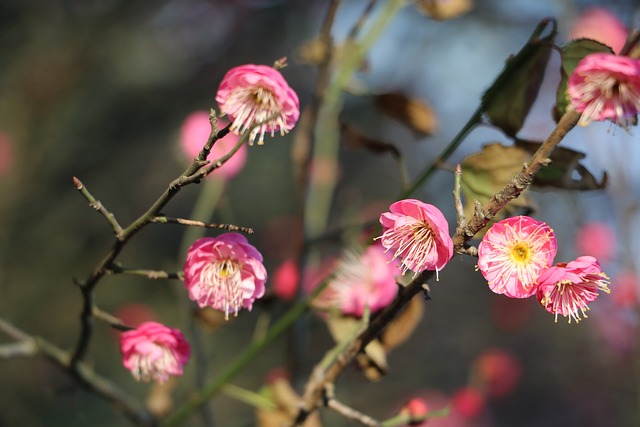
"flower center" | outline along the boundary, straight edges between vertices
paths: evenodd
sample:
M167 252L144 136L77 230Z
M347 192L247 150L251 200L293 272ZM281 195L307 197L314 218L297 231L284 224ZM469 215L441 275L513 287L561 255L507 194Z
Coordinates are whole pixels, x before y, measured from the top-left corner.
M511 257L513 261L520 263L526 263L530 261L531 255L531 248L526 243L522 242L518 242L511 248Z
M234 119L231 130L241 134L245 132L255 125L259 125L250 132L249 143L252 144L254 139L259 135L258 144L262 144L265 132L270 132L272 136L275 130L280 129L281 136L288 131L285 129L286 123L286 118L282 111L282 107L280 102L274 94L268 89L260 87L250 87L246 88L240 88L231 94L230 98L226 102L225 113L232 115Z
M395 228L391 228L384 233L383 236L389 249L395 246L396 250L392 258L400 258L402 261L402 274L405 274L407 270L422 271L424 264L431 262L436 252L436 244L433 231L430 226L426 221L415 221Z
M132 374L137 381L149 382L150 380L155 379L161 383L167 380L169 373L176 370L179 365L174 355L169 349L162 345L152 343L152 349L144 354L136 354L133 361L134 367Z
M222 260L216 260L203 268L201 274L200 286L205 293L208 304L217 307L221 307L225 313L225 318L228 319L229 312L233 311L236 316L243 303L243 291L240 285L242 280L241 275L242 265L235 260L227 259Z

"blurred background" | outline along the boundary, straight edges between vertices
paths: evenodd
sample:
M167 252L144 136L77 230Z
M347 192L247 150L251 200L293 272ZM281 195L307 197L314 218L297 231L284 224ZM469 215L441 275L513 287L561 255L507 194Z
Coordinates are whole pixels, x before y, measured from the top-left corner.
M180 147L180 128L191 113L216 107L214 96L222 76L233 66L250 63L268 64L285 55L290 61L283 73L305 107L312 97L316 68L297 61L299 45L317 35L329 2L325 0L160 0L152 1L92 0L2 1L0 9L0 316L31 334L43 336L66 350L74 347L79 330L80 295L71 278L85 278L110 247L113 237L108 223L90 208L71 182L74 175L125 225L142 214L191 160ZM371 385L354 369L345 373L337 388L338 398L377 418L389 417L410 397L425 397L436 407L455 395L467 410L447 421L431 421L428 425L509 426L640 426L640 360L637 342L637 288L640 182L640 142L636 128L628 132L603 123L573 130L563 145L588 154L583 163L598 179L608 172L608 189L577 193L564 190L535 192L536 218L550 223L559 238L558 260L569 261L579 255L598 252L604 270L612 279L612 294L597 299L584 322L569 325L542 310L534 299L514 300L491 293L471 258L455 256L435 284L423 318L409 342L389 355L389 374ZM343 115L369 136L392 142L406 157L408 172L413 177L441 151L477 108L480 97L512 53L518 52L539 20L549 15L558 19L560 43L567 41L572 27L588 7L604 6L628 28L640 26L640 8L635 0L601 1L477 0L471 11L453 20L437 22L408 7L402 10L367 57L367 68L356 76L359 85L374 93L401 91L430 104L437 118L437 130L428 137L418 136L390 118L381 119L371 102L349 94ZM290 150L295 133L249 148L243 170L225 182L212 221L230 222L257 230L250 240L263 254L270 275L297 250L300 223ZM128 422L104 401L79 387L63 372L42 357L0 360L0 426L124 426ZM390 155L344 148L330 229L346 219L376 219L399 193L400 179L395 161ZM153 318L179 328L190 314L181 299L187 298L180 283L122 275L106 277L97 288L98 307L128 319ZM215 330L202 326L208 378L221 371L263 325L279 317L289 303L274 297ZM181 270L180 247L185 228L152 224L128 245L119 260L126 266L173 271ZM135 382L121 364L117 336L107 325L97 322L87 361L99 372L144 401L151 386ZM496 370L509 374L513 384L493 399L478 403L460 393L477 375L478 358L496 349L510 361ZM535 140L543 140L554 126L549 112L555 96L559 58L553 58L537 102L520 136ZM295 364L298 385L333 342L319 319L310 316ZM233 382L247 389L258 390L269 371L291 362L289 339L284 335ZM413 196L438 206L453 225L452 173L441 170ZM221 394L211 402L218 426L255 426L253 408ZM475 130L450 159L452 166L488 142L509 141L501 132L486 125ZM337 43L345 37L366 4L364 0L345 0L339 9L333 33ZM189 217L202 184L185 188L166 209L167 215ZM174 395L178 402L191 392L195 367L190 363ZM356 425L329 413L325 426ZM187 425L202 425L198 415Z

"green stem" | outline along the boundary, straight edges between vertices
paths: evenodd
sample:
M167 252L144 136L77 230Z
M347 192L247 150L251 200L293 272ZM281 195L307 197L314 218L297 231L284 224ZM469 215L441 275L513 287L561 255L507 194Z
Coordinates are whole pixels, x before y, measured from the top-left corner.
M267 332L262 339L254 341L246 347L244 351L236 357L229 367L194 396L179 407L166 419L161 424L162 427L174 427L181 424L195 411L211 397L221 390L224 385L238 374L257 356L269 345L285 331L300 317L309 309L309 302L301 302L295 305L280 318ZM310 301L326 287L326 283L317 288L309 298Z
M332 199L336 184L336 176L340 137L339 122L338 118L342 108L342 92L364 59L366 54L404 4L405 0L389 0L379 12L376 19L360 42L355 42L337 71L335 77L329 85L322 104L318 113L318 118L314 132L314 141L310 186L305 205L304 227L306 236L313 238L324 232L328 220Z
M439 166L441 164L448 159L459 146L465 138L476 125L482 123L482 115L484 111L483 105L481 104L463 127L454 138L427 168L423 170L409 187L403 190L397 200L400 200L406 198L416 191L423 183L427 181Z

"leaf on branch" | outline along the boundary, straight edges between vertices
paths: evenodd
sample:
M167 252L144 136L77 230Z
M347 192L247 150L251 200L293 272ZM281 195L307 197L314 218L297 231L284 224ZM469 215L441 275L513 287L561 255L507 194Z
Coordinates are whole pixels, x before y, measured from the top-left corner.
M614 53L610 47L594 40L588 39L578 39L571 41L564 46L561 51L561 56L562 60L561 67L561 80L558 87L556 97L556 104L553 110L553 118L557 123L566 111L569 101L567 93L568 79L580 61L586 56L593 53Z
M401 155L400 151L392 144L381 141L365 136L354 126L346 123L341 123L342 137L345 147L353 149L364 149L379 154L389 153L396 159L400 157Z
M225 318L225 313L222 311L214 309L210 307L205 307L201 309L194 309L193 314L202 326L211 331L215 330L221 327L230 323Z
M258 408L256 412L257 424L260 427L274 427L289 426L294 422L299 410L300 397L295 391L286 378L282 377L277 377L264 387L261 391L262 394L273 402L275 406L274 408ZM321 427L322 425L316 412L307 418L303 426L308 427Z
M412 334L422 319L424 314L424 303L422 297L414 297L404 310L392 321L388 325L382 334L381 339L384 349L388 352L404 343Z
M482 98L482 106L490 122L502 130L506 135L514 137L522 127L527 116L536 98L544 76L544 72L552 50L552 46L557 33L555 21L546 19L538 24L527 43L516 55L509 58L503 70L494 83L484 94ZM548 35L542 37L543 32L551 25L551 29Z
M498 193L504 186L508 182L521 171L523 164L530 159L530 155L524 149L513 146L504 146L498 143L493 143L483 146L482 150L465 158L460 165L462 170L461 187L465 200L464 207L465 218L471 218L474 213L474 200L478 200L483 205L489 202L494 194ZM526 189L520 196L507 204L484 229L489 229L491 224L509 216L513 216L534 209L534 202L528 197ZM481 230L475 237L481 238L485 231Z
M452 19L468 12L473 8L473 0L419 0L416 4L417 9L423 14L435 20L445 20Z
M587 157L584 153L563 147L557 147L550 156L551 163L539 171L534 178L532 186L539 187L551 187L560 189L584 191L599 190L606 188L608 178L606 171L600 181L591 174L579 161ZM516 139L515 145L525 150L532 155L533 155L542 143L538 142Z
M174 407L174 401L172 395L172 393L177 386L177 381L174 377L170 377L165 383L154 383L151 387L145 402L148 410L156 417L162 417L167 415Z
M438 129L438 120L432 108L425 102L417 98L413 98L401 93L386 93L373 96L376 103L383 113L397 120L401 123L409 128L420 136L433 135Z

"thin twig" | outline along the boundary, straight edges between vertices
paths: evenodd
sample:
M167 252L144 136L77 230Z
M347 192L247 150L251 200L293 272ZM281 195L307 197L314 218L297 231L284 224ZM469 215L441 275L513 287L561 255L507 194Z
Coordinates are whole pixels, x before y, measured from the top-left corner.
M230 125L219 131L216 125L215 113L212 109L210 118L212 129L208 139L204 147L188 168L175 180L169 186L147 211L135 220L118 235L111 249L84 282L78 283L81 291L83 300L83 309L81 313L81 331L70 364L71 369L75 369L77 365L85 356L92 334L92 321L94 302L93 290L104 275L108 274L116 259L126 244L137 232L150 223L152 218L157 217L159 213L184 185L198 181L194 176L205 169L203 176L207 174L206 159L214 143L228 133ZM233 152L216 162L216 165L221 164L230 158Z
M333 383L343 370L370 341L378 336L390 321L394 319L406 304L418 293L423 290L423 286L433 275L433 271L424 271L416 276L406 287L401 290L392 304L383 309L366 330L362 333L336 358L336 362L326 370L320 363L315 367L307 383L301 404L301 408L294 425L301 425L308 416L320 406L323 397L322 393L327 384ZM571 108L561 119L556 127L534 155L529 163L524 166L522 172L515 177L479 212L472 217L464 229L463 234L456 234L453 239L456 250L464 250L464 244L469 240L503 207L511 200L519 195L532 181L533 177L544 165L548 164L548 157L561 140L578 122L580 115Z
M254 230L250 227L244 227L231 224L208 223L201 221L192 220L180 218L176 218L164 216L158 216L151 218L151 222L156 223L175 224L207 228L223 229L229 231L238 232L242 232L250 235L254 233Z
M347 43L354 41L358 36L360 32L367 20L370 16L377 1L378 0L369 0L369 2L358 19L354 25L351 29L347 38Z
M454 187L453 194L456 213L456 227L455 234L463 234L466 223L466 218L465 218L463 205L461 197L461 179L462 173L459 163L456 167L454 174ZM477 257L477 248L473 247L466 247L466 246L457 253L464 253L471 256Z
M555 148L572 128L577 124L581 115L570 107L559 122L556 127L534 154L529 162L524 165L521 172L510 180L480 211L475 213L461 233L456 233L453 237L454 246L456 251L464 250L464 244L475 236L506 204L520 195L531 183L536 173L544 166L550 163L549 157Z
M19 357L31 356L37 353L37 347L34 340L30 340L20 341L20 342L4 344L0 345L0 359L7 359Z
M107 270L107 274L123 274L144 276L145 277L152 280L166 279L175 280L183 280L184 274L183 272L169 272L162 270L153 270L143 269L129 268L123 267L117 264L114 264Z
M76 187L87 200L89 202L89 206L100 213L111 225L116 236L116 238L120 239L123 233L123 229L120 225L112 212L108 211L104 205L92 195L84 185L78 178L74 176L73 178L73 182Z
M325 405L329 408L337 412L348 419L356 421L366 426L373 427L380 427L380 422L369 416L358 411L335 399L334 388L334 384L328 384L325 389Z
M72 369L72 360L70 354L61 349L43 338L29 335L3 319L0 319L0 329L20 344L26 346L32 346L50 360L67 372L73 374L79 383L111 403L136 425L147 427L155 427L157 423L153 416L143 407L135 403L135 399L127 395L108 380L95 373L92 368L81 362Z

